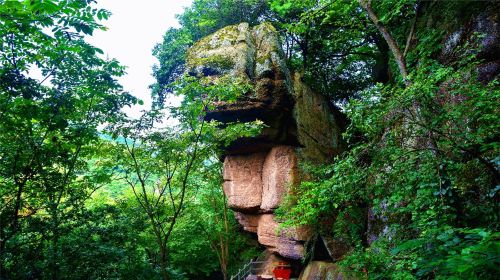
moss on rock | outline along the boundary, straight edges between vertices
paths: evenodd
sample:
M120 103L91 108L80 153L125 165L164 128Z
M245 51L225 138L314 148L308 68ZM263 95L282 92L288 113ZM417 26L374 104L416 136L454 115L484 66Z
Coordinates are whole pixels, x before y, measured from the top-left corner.
M225 70L229 70L233 68L235 63L234 62L231 58L228 58L221 55L212 55L214 56L195 58L189 60L188 67L199 67L201 66L208 67L216 69Z

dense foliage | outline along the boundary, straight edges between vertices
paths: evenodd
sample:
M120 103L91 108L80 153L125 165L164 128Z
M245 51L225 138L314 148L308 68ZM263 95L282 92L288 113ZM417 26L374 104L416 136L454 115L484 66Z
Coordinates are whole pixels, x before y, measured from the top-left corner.
M497 223L499 210L497 198L498 186L496 166L499 145L490 137L498 132L498 125L493 120L497 115L498 85L495 81L486 87L471 79L468 73L434 65L420 71L435 71L431 79L427 74L416 73L413 84L405 90L379 86L366 91L360 100L351 101L346 110L352 122L347 135L355 143L350 151L333 165L317 170L317 181L304 183L296 190L300 198L293 198L297 203L282 209L290 224L304 224L316 226L319 232L337 237L354 249L341 263L348 267L367 272L370 278L412 279L416 277L429 278L490 279L497 273L499 241ZM436 98L445 82L447 95L445 100ZM447 102L460 99L460 104ZM361 144L357 137L365 138Z
M83 36L103 27L96 20L108 17L109 12L91 7L85 1L0 1L1 20L0 119L0 202L0 269L2 276L10 279L57 278L67 270L73 269L70 265L66 266L64 255L70 251L64 249L68 244L68 235L84 229L79 226L89 213L83 207L88 198L98 187L110 178L101 171L100 163L91 166L90 160L101 152L101 143L97 126L116 120L122 116L119 109L136 101L132 96L123 92L114 78L123 74L123 68L115 61L102 60L98 54L103 52L85 42ZM34 71L40 71L42 78L33 79ZM89 221L95 220L95 216L91 215Z
M206 123L201 121L208 101L201 98L201 93L210 93L214 99L220 94L230 102L244 85L237 82L216 86L190 79L182 79L175 85L177 94L185 97L180 107L171 108L171 113L181 124L174 129L158 126L165 112L149 111L140 120L130 120L121 112L122 107L142 102L123 90L116 80L125 70L117 61L103 59L101 50L88 44L84 39L98 29L105 29L100 21L109 18L109 11L96 8L94 1L0 1L1 64L0 79L0 279L135 279L204 278L225 276L239 266L239 262L256 254L248 245L248 237L237 234L235 220L227 209L221 188L218 156L220 147L241 135L251 136L258 132L259 124L236 124L220 129L216 122ZM220 259L216 252L208 254L214 244L225 248ZM206 225L204 235L199 232L200 223L216 223ZM187 262L186 257L198 259L203 265ZM208 170L215 170L211 176L206 176Z
M481 34L474 34L453 51L443 49L440 43L445 35L443 25L452 28L469 22L479 7L487 10L491 7L466 2L433 4L405 1L392 1L391 6L375 2L372 7L382 20L385 29L401 47L408 43L404 62L408 68L407 76L398 66L397 55L393 54L390 71L391 80L365 87L352 96L344 108L351 123L345 137L350 143L350 150L332 165L310 169L316 180L302 183L281 210L281 215L290 225L303 224L312 226L323 234L331 236L353 248L340 263L344 268L361 272L371 279L494 279L498 272L500 242L498 232L499 137L498 115L499 99L498 80L479 82L480 42ZM323 20L329 21L329 12L324 11ZM453 58L448 59L446 51L453 52ZM309 12L304 14L305 20L309 19ZM456 15L462 16L462 21L457 21ZM431 18L435 25L428 25ZM415 24L407 20L413 17Z

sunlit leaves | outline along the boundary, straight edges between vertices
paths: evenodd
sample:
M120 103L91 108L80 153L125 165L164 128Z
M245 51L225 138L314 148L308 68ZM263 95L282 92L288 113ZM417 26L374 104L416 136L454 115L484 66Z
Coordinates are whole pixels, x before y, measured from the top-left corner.
M358 100L352 100L346 109L352 123L346 135L353 148L346 156L338 159L333 166L333 175L326 169L316 169L316 182L304 182L295 190L289 204L280 211L290 225L306 224L321 228L334 236L353 241L352 245L355 250L345 258L341 265L368 271L371 278L407 279L433 277L444 280L453 277L475 279L487 278L494 274L495 252L499 243L495 233L498 229L494 221L498 220L496 196L497 174L495 162L498 152L498 124L492 120L498 113L498 98L492 98L498 93L496 80L485 86L476 79L474 62L470 61L458 69L444 66L435 61L422 61L420 67L411 74L413 83L404 89L396 85L378 86L365 90ZM383 223L384 231L379 234L378 241L365 248L355 241L363 242L363 232L354 230L348 225L361 217L355 212L366 205L382 220L371 219L370 223ZM490 256L486 260L479 255Z
M0 66L0 179L1 183L0 204L1 266L7 278L17 279L30 278L57 278L57 273L65 269L54 264L63 262L61 250L63 246L59 241L62 235L72 231L77 225L88 221L82 215L87 199L96 189L109 182L112 171L109 166L95 160L103 153L98 127L115 122L123 116L119 109L135 101L132 96L122 91L115 78L123 74L123 68L115 61L106 61L97 55L103 52L85 42L83 37L102 27L95 17L106 18L109 12L92 7L91 1L0 1L0 8ZM86 161L95 161L92 166Z

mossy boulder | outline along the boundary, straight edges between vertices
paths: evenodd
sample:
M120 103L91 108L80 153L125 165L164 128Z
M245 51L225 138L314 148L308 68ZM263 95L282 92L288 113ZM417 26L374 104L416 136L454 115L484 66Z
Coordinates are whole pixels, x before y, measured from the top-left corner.
M188 50L187 57L187 64L188 72L193 75L202 76L211 76L230 75L248 80L252 78L253 74L253 60L255 49L251 36L251 32L248 23L243 23L226 27L198 41Z
M290 75L284 61L278 34L275 28L269 23L263 23L252 28L246 23L241 23L223 28L197 42L188 50L187 63L188 73L200 77L210 77L212 81L228 76L237 78L252 85L252 90L244 93L238 101L232 103L218 102L213 110L207 113L207 119L214 119L222 122L247 121L261 120L267 125L261 135L255 139L243 139L236 141L232 147L228 149L228 153L242 153L241 148L245 149L249 146L256 150L269 149L277 144L297 144L295 122L292 115L293 105L293 98ZM253 144L248 146L247 140Z
M298 161L306 159L311 162L320 163L331 161L335 156L341 153L344 147L341 134L345 125L341 113L323 96L314 92L301 81L300 74L293 79L286 64L277 31L269 22L252 27L245 23L226 27L200 40L188 51L187 66L189 74L217 83L229 77L244 81L251 85L251 90L245 92L234 102L218 101L206 115L207 120L215 120L225 123L238 121L247 122L258 120L263 121L266 126L257 137L238 139L225 149L224 178L224 190L228 198L228 206L238 213L240 224L248 231L257 233L258 241L270 251L290 261L297 261L304 257L304 243L309 237L297 238L292 235L276 233L279 222L274 219L274 211L291 188L300 182L302 177L298 168ZM299 232L310 232L307 228Z

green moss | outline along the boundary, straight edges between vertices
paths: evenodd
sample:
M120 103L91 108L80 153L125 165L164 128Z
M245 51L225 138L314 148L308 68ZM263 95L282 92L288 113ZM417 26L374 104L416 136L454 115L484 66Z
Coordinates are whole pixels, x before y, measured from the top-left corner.
M232 25L224 28L220 30L197 41L191 49L190 52L196 53L205 50L215 49L221 46L222 42L227 41L232 42L236 41L239 33L238 30L238 25ZM216 41L216 45L213 46L211 43L214 37L217 37Z
M232 46L237 39L239 34L238 25L232 25L224 28L211 35L204 37L197 42L188 50L187 59L188 66L193 67L202 66L202 65L223 70L233 69L235 63L231 57L220 55L213 55L206 57L200 57L208 51L217 49L222 47L223 42L229 42Z
M271 60L271 55L269 52L264 55L260 56L256 58L257 63L262 64L263 64L267 61L265 60Z
M267 33L276 33L277 31L273 25L269 22L264 22L254 27L254 29L260 29L266 32Z
M237 39L238 35L238 25L231 25L233 26L228 26L222 29L218 32L215 34L219 36L219 39L221 42L225 40L234 41Z
M188 62L191 67L203 66L224 70L228 70L233 68L235 63L231 58L220 55L213 55L213 56L201 58L195 58L191 57Z

